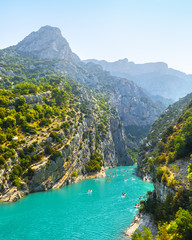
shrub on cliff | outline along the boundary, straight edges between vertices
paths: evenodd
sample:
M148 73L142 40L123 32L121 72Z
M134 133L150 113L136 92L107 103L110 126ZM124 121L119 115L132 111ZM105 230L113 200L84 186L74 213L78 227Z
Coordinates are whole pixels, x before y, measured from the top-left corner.
M0 156L0 166L5 164L6 161L4 157L2 156Z
M72 175L72 177L76 177L74 178L78 177L78 174L75 172L73 172Z
M53 132L51 132L49 136L50 137L52 138L54 142L61 142L61 140L59 136L58 137L57 133Z
M50 146L46 146L44 151L46 155L49 155L53 153L54 149Z
M2 133L0 135L0 143L4 143L6 140L6 135Z
M39 126L44 127L45 126L49 126L50 123L51 125L51 120L43 118L43 120L42 118L39 124Z
M51 160L56 161L57 158L62 157L62 153L61 152L56 150L56 151L53 152L50 157Z
M153 236L149 228L143 227L143 231L137 230L136 231L132 236L132 240L153 240Z
M101 167L98 161L96 160L91 159L86 165L85 167L86 167L87 172L97 172L101 170Z

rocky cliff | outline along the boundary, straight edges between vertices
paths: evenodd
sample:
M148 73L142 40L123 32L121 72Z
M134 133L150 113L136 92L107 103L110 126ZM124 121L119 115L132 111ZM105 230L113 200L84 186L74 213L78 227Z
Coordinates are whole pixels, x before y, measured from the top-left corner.
M55 27L47 26L45 26L41 28L37 32L33 32L30 34L13 48L17 51L20 52L28 53L39 58L46 59L63 59L67 61L74 62L79 62L80 60L78 56L72 52L67 41L62 37L60 29Z
M191 93L168 108L153 125L147 138L142 145L138 161L138 174L145 180L151 180L154 185L154 189L153 193L149 195L147 201L141 202L142 208L142 212L147 213L145 212L153 214L153 218L159 225L159 239L163 240L165 235L168 236L167 239L171 239L174 234L180 234L180 230L176 228L171 230L173 224L177 225L179 220L181 212L185 214L189 214L189 218L191 215L191 204L190 200L191 196L190 192L192 184L191 171L192 173L191 155L192 151L191 147L192 135L191 128L192 124L191 117L192 110L191 97ZM187 229L183 231L189 231L189 237L191 233L191 228L189 225ZM189 238L181 237L181 239L191 239Z
M113 167L117 165L129 165L133 164L125 149L125 142L123 130L118 116L116 116L108 110L108 114L104 116L99 105L104 106L104 102L100 103L96 95L89 93L85 88L81 87L81 101L86 102L86 106L83 102L83 108L87 115L85 115L80 112L81 118L77 115L71 119L71 125L63 129L63 123L62 119L52 117L51 123L48 127L40 128L36 134L32 136L27 135L18 137L13 141L18 141L14 158L9 158L7 162L8 166L2 169L0 175L0 200L5 201L15 201L32 192L43 191L54 188L58 188L77 181L87 177L94 177L105 176L103 170L106 168ZM52 99L52 93L50 91L33 95L26 95L19 98L12 99L11 104L17 104L20 99L24 98L29 108L37 109L36 105L43 106ZM22 152L26 152L30 148L34 150L27 157L40 156L39 160L31 164L27 171L24 171L19 178L19 184L13 184L10 175L16 174L15 169L19 169L22 164L25 156L20 157ZM87 167L90 163L90 159L97 159L102 167L99 175L97 170L89 171ZM102 118L105 118L106 125L101 132L98 132ZM45 154L46 148L54 150L57 155L50 154L52 153ZM10 106L9 109L16 109ZM76 122L79 122L77 126Z

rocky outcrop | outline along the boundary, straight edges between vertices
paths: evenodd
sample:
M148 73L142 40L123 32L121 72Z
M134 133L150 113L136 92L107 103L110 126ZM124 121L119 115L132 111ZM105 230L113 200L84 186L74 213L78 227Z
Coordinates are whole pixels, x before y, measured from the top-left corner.
M67 41L62 37L60 29L55 27L47 26L40 28L37 32L33 32L29 35L23 40L14 47L14 49L20 52L28 53L32 54L37 57L43 59L63 59L67 61L75 62L79 62L80 60L77 55L72 52Z
M17 187L13 187L9 188L2 194L0 192L0 201L7 202L11 202L16 201L29 193L28 188L25 187L27 187L26 183L23 188L24 189L18 190Z
M136 125L137 126L148 126L152 124L157 118L160 114L162 110L153 103L150 99L137 85L132 82L125 79L118 78L114 78L110 77L112 78L108 78L107 87L113 89L113 94L110 95L112 104L116 106L121 120L123 122L124 126Z
M161 202L164 202L165 201L167 196L171 193L174 197L175 192L172 188L168 187L164 184L162 182L156 181L154 183L154 192L156 195L156 199Z
M113 138L115 150L117 157L118 161L117 162L119 166L124 166L133 165L133 161L129 156L126 150L125 139L125 138L122 126L118 120L119 119L112 119L111 122L111 130Z
M23 96L25 99L27 104L32 104L30 105L37 104L43 104L44 102L44 98L50 98L51 96L51 91L46 91L48 92L39 93L35 95L23 95ZM16 102L17 102L19 98L18 97L14 99L12 100Z
M135 216L132 222L128 228L124 232L126 236L130 238L137 229L141 231L143 230L143 227L149 228L154 237L154 240L157 233L157 225L155 223L151 214L144 213L140 213L138 212Z

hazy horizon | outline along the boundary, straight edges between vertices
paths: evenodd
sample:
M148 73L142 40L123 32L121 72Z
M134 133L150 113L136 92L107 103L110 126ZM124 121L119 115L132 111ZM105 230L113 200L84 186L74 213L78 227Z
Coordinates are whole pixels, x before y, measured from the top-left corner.
M1 10L0 21L4 24L1 24L0 29L1 38L0 45L0 49L15 45L33 31L37 31L41 26L48 25L60 28L63 36L69 43L72 50L82 59L92 59L105 60L111 62L126 58L135 63L164 62L168 64L169 68L173 68L188 74L192 73L191 65L192 63L192 34L190 30L190 24L192 20L191 10L192 2L189 0L178 1L168 0L121 0L117 1L113 0L98 1L88 0L71 0L70 2L66 0L54 0L56 1L47 0L28 2L21 0L11 0L8 2L4 1L0 4Z

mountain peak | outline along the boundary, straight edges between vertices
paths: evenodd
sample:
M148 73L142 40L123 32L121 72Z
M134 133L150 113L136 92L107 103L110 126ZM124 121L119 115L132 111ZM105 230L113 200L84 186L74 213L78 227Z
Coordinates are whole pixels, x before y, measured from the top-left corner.
M57 33L61 35L61 30L59 28L50 26L48 25L44 25L46 26L42 26L39 30L39 32L51 31Z
M59 28L46 25L46 26L41 27L38 31L34 32L31 33L15 46L15 50L18 51L23 52L30 53L39 58L44 59L54 59L54 58L67 60L68 61L76 62L80 60L77 55L76 55L72 52L70 47L66 39L62 36L61 31Z

